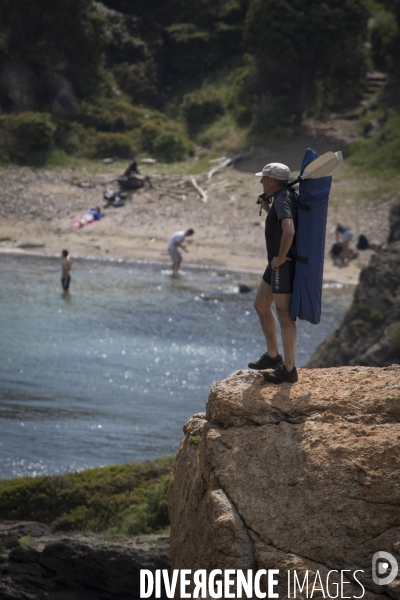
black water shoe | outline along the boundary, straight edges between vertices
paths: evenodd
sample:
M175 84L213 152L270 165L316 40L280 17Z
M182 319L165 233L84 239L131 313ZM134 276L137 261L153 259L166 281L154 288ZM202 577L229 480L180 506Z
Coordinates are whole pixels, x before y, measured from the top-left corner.
M278 366L283 364L283 358L279 353L275 358L269 357L268 353L264 353L257 361L251 362L248 364L248 368L257 370L276 369Z
M294 383L298 381L298 375L296 367L295 367L289 372L283 364L273 371L274 372L263 373L263 377L265 381L270 383L279 384L285 382Z

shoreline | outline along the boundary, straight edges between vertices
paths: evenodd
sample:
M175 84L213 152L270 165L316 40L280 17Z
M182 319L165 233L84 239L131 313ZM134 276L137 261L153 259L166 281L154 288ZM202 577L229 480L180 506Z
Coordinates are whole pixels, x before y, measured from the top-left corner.
M102 207L102 211L108 217L86 227L76 228L70 224L92 206L103 206L105 189L109 186L110 176L61 169L36 171L22 168L5 169L2 173L3 201L0 205L0 252L17 255L45 256L60 257L62 248L68 249L71 258L86 258L110 261L147 261L154 264L169 265L170 261L167 245L172 233L192 227L196 234L187 241L188 254L183 253L183 267L213 269L262 275L267 264L264 229L264 218L260 218L255 202L260 190L260 180L252 175L267 158L260 157L240 166L242 170L229 169L216 174L210 182L204 174L196 176L196 181L207 191L208 201L203 202L195 188L185 178L177 182L167 177L163 178L163 184L140 189L128 196L123 207ZM368 264L371 251L360 252L358 258L344 267L334 265L329 255L329 250L334 242L337 222L349 224L354 229L353 248L360 233L379 243L385 243L388 233L388 216L391 200L387 200L377 210L373 199L366 199L362 204L345 199L354 185L353 180L339 180L333 182L333 199L328 211L323 281L357 285L362 268ZM335 193L342 201L335 200Z
M142 266L140 265L158 266L166 268L170 266L169 262L145 258L141 259L118 258L113 256L75 255L71 255L74 261L90 261ZM254 275L258 275L262 276L263 270L247 269L224 266L224 265L185 262L182 269L195 270L224 272L240 274L240 273ZM27 251L21 248L4 247L0 249L0 255L11 256L23 256L27 258L46 258L58 260L60 256L54 253L39 252ZM331 284L348 285L356 286L360 279L351 279L351 277L338 277L333 275L330 269L324 269L323 285ZM355 271L359 274L362 268L352 268L352 276ZM336 270L341 270L337 266ZM328 271L327 276L324 274Z

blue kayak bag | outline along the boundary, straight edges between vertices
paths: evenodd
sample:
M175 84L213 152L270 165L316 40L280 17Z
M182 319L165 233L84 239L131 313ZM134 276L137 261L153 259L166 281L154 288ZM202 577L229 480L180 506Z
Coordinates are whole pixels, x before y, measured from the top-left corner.
M328 205L332 177L328 176L316 179L309 179L300 182L299 191L299 199L298 222L296 236L296 250L297 256L291 310L292 319L298 318L316 324L320 323L321 313L321 306L325 244L326 228ZM302 175L308 165L320 156L311 149L307 149L302 162L300 173ZM302 209L301 205L311 206L309 210Z

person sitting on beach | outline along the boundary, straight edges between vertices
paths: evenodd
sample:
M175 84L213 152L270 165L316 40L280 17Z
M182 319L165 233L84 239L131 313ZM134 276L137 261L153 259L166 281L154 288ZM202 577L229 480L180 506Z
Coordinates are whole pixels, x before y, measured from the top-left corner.
M71 260L68 255L69 254L68 250L62 250L62 263L61 284L63 289L65 293L69 293L69 287L71 279L70 275L70 271L72 267Z
M101 219L104 215L101 213L101 209L97 206L98 207L91 207L87 213L82 216L79 222L79 227L82 227L92 221Z
M132 175L133 174L139 174L139 172L137 166L136 160L133 160L126 170L122 175L127 177Z
M338 223L336 230L336 244L342 243L342 249L339 257L342 261L342 263L347 263L354 258L356 258L356 255L354 255L354 252L350 251L349 245L350 241L353 237L353 230L347 226L342 224Z
M187 248L183 244L185 238L190 236L194 234L194 230L191 228L185 231L179 231L173 234L169 241L168 246L168 250L170 254L172 261L172 266L173 276L176 276L178 274L180 266L182 260L182 256L178 250L178 247L183 249L184 251L188 252Z

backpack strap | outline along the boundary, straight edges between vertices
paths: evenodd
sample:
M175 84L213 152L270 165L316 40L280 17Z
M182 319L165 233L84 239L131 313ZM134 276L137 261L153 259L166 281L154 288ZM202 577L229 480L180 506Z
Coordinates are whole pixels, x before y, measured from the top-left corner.
M294 198L291 198L292 203L300 210L307 212L311 211L311 206L303 203L299 202L298 197L298 193L293 190L292 190L294 194ZM292 244L291 249L296 261L303 264L308 264L309 260L309 258L299 255L296 248L294 244Z
M311 206L303 203L300 203L298 200L298 194L293 190L292 190L294 194L294 199L290 199L297 208L306 212L308 212L311 210Z

